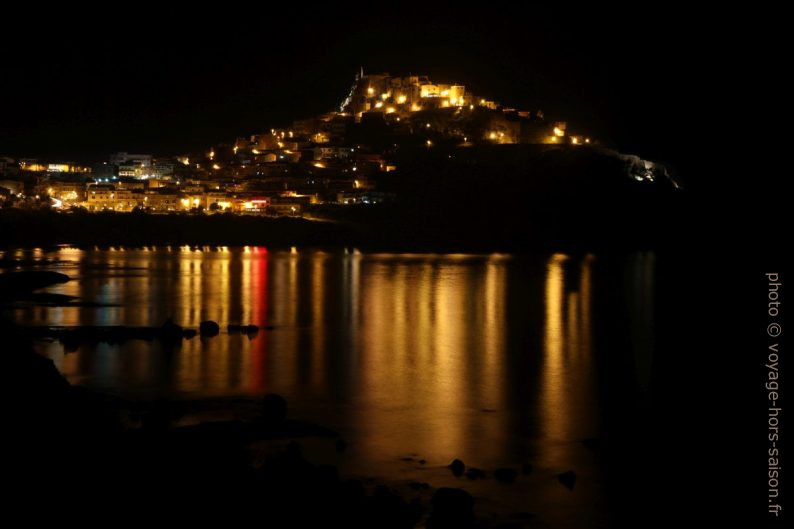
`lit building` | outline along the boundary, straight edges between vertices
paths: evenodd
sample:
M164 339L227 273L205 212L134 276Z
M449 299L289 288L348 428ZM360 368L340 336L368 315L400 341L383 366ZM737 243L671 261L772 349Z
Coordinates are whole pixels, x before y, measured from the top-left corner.
M109 162L114 165L118 166L132 162L134 162L142 166L147 167L152 165L152 154L133 154L125 152L117 152L109 156Z

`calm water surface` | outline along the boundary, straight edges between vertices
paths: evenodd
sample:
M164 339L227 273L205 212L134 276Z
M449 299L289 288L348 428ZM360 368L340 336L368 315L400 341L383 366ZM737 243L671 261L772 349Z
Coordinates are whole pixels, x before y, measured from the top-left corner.
M536 256L327 253L309 250L276 251L260 248L172 248L6 252L6 256L50 260L42 268L62 271L75 279L47 290L104 305L95 307L21 307L12 314L22 324L159 326L169 317L183 326L196 328L201 320L213 319L223 327L220 337L186 340L180 348L166 351L158 342L132 341L120 346L102 344L66 354L59 343L38 344L71 382L128 397L199 399L235 396L259 396L272 391L284 395L297 414L337 428L350 440L357 465L397 472L400 457L415 454L440 467L456 456L481 469L532 461L541 477L577 467L581 478L575 513L561 514L553 522L577 524L577 517L592 522L602 508L601 470L580 440L602 436L605 413L602 359L615 354L629 357L636 386L641 389L650 376L652 352L654 255L636 254L602 267L598 256L557 254ZM562 512L574 499L560 486L541 490L535 500L554 505ZM251 338L224 332L228 323L273 326ZM615 329L625 329L625 336L614 340Z

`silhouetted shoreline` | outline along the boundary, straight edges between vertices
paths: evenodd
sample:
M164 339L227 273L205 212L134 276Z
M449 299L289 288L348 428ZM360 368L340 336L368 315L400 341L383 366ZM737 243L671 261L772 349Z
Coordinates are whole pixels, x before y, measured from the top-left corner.
M43 211L0 211L0 248L39 247L66 245L82 248L165 246L264 246L276 248L311 247L326 249L356 249L374 251L476 252L617 248L629 250L654 248L671 244L681 233L680 229L646 224L619 226L619 219L589 224L585 219L560 219L520 225L497 219L491 222L484 218L478 227L451 219L425 224L414 218L400 217L390 205L345 210L344 215L358 217L356 221L336 220L331 217L343 215L336 211L319 212L329 218L323 221L297 218L270 218L223 215L155 215L128 213L82 213L66 214ZM671 220L670 225L680 226L680 221Z
M426 483L412 482L401 488L378 479L343 477L335 465L313 463L301 444L305 438L331 444L338 453L347 450L347 444L335 431L288 417L286 400L277 395L267 395L257 404L259 411L254 418L202 422L181 426L176 421L191 403L162 400L147 402L126 400L68 384L50 360L34 353L27 330L0 319L0 330L7 346L5 353L15 377L10 389L18 400L6 425L11 457L5 477L15 488L8 494L16 501L12 509L27 509L43 500L50 508L34 514L35 519L57 519L85 498L91 498L92 508L80 518L89 523L120 517L138 520L175 518L185 521L217 520L236 525L256 518L268 526L285 527L321 526L410 528L422 523L429 528L512 527L475 516L473 497L463 489L443 487L435 489ZM484 472L470 469L468 479L487 479ZM56 492L41 500L37 495L42 487ZM501 482L508 469L496 469L494 479ZM526 520L530 513L516 513L512 516ZM525 466L523 473L531 473L531 466Z

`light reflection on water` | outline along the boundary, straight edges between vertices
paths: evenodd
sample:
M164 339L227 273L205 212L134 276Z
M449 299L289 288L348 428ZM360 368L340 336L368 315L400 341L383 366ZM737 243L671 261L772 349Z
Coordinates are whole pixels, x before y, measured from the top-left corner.
M71 381L123 395L151 397L163 395L194 398L282 393L299 409L312 410L351 435L361 456L377 462L409 453L473 459L485 467L534 456L550 469L563 470L578 453L580 440L600 435L597 344L594 340L593 317L600 301L593 296L596 257L555 254L533 257L406 254L362 254L358 252L281 251L257 248L175 248L76 251L68 248L36 254L63 262L53 266L76 279L48 290L110 305L102 307L35 307L15 310L15 318L24 324L160 326L167 317L184 326L196 328L203 319L217 320L224 332L216 338L187 340L176 350L164 351L160 344L135 341L118 346L81 347L77 353L65 354L59 344L41 344L41 348ZM638 361L639 379L646 379L650 355L653 260L649 253L628 259L625 299L632 308L631 344L644 360ZM228 323L274 326L252 338L224 333Z

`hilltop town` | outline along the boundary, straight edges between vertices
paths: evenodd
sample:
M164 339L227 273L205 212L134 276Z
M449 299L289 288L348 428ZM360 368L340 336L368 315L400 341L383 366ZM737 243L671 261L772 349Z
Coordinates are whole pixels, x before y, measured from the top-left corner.
M387 74L364 74L363 70L357 74L348 94L337 110L293 122L290 127L277 128L213 146L201 152L169 157L120 152L93 164L48 160L0 157L0 203L7 207L35 207L68 210L166 213L183 211L282 216L301 216L315 205L370 204L393 200L394 194L378 189L379 176L399 170L398 160L413 152L514 144L538 145L547 148L585 148L595 142L588 137L571 133L565 121L547 121L541 110L521 111L469 92L460 84L436 84L425 76L394 77Z

